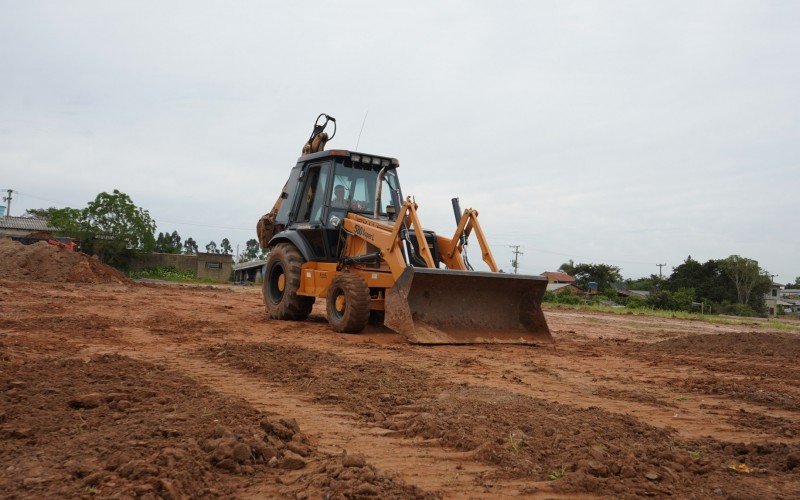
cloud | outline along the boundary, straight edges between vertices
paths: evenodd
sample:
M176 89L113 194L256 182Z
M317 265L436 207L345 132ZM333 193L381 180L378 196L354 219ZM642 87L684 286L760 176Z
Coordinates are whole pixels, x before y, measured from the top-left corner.
M332 147L354 148L365 110L370 110L359 149L398 157L404 192L417 196L427 226L449 232L453 224L449 198L455 196L478 210L501 266L508 267L511 244L522 244L524 272L551 270L570 257L620 265L626 277L650 274L661 261L677 266L688 254L703 259L745 254L787 280L800 274L796 261L800 222L794 201L800 180L800 65L799 7L792 3L720 2L503 3L403 3L386 7L369 2L298 4L195 2L103 2L53 3L5 2L0 31L0 186L22 191L14 212L60 200L78 206L102 190L122 189L153 213L161 230L175 230L200 242L227 237L242 244L255 235L248 229L271 206L319 111L336 115L340 129Z

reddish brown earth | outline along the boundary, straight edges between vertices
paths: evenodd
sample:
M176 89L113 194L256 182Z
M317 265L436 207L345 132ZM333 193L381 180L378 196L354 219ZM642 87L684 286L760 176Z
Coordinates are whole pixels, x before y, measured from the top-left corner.
M327 328L321 303L307 322L276 322L265 318L258 289L169 285L53 283L0 281L0 489L7 496L282 496L409 497L432 495L455 498L524 495L535 497L614 496L739 497L797 498L800 494L800 335L791 331L771 331L757 324L737 326L635 315L625 316L554 310L546 313L557 343L552 346L413 346L378 326L360 335L337 335Z
M29 245L24 245L9 238L0 238L0 279L19 280L29 280L49 282L93 283L129 283L128 279L120 272L83 253L71 251L61 247L54 246L42 241Z

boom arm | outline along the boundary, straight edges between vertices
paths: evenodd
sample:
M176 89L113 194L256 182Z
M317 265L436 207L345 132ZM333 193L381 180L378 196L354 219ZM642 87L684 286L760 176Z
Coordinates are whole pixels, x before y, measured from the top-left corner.
M400 208L393 225L350 212L343 222L345 231L356 237L349 240L346 255L350 257L367 254L367 243L380 249L382 259L387 263L394 277L399 277L407 266L403 256L401 231L415 228L415 235L420 256L430 269L436 266L429 246L425 238L422 225L418 216L416 203L408 197ZM463 214L452 239L442 236L436 236L440 251L440 259L449 269L467 270L463 255L463 244L462 235L467 237L474 231L478 239L482 254L482 258L493 273L499 270L477 218L478 212L473 209L466 209Z
M486 238L478 221L478 212L473 209L466 209L462 215L453 237L449 239L443 236L436 236L440 251L440 257L443 263L450 269L467 270L463 255L463 249L465 238L460 238L463 234L467 239L474 229L478 240L482 254L482 259L488 266L492 272L498 272L499 269L494 259Z

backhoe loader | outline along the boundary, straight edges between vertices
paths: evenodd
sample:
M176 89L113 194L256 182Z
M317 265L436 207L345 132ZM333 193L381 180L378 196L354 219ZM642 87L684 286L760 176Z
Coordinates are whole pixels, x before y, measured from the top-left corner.
M403 198L398 175L398 159L346 150L324 150L326 144L335 135L335 119L321 113L272 210L261 218L257 226L261 247L270 249L263 277L263 297L268 316L280 320L306 320L317 297L326 299L327 320L335 332L359 333L369 323L380 323L417 344L531 343L550 342L552 338L540 305L548 280L544 277L501 273L478 221L478 211L471 209L461 210L457 197L451 201L456 219L456 231L446 236L422 228L416 201L411 197ZM469 237L476 236L482 257L491 272L474 271L466 253ZM330 138L324 129L333 123L334 131Z

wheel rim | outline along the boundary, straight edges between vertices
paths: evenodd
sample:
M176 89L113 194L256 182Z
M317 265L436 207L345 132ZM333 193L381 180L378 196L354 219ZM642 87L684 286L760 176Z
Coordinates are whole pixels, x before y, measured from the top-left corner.
M279 263L275 263L270 270L269 275L269 295L270 301L274 304L278 304L282 300L285 289L285 282L286 278L283 266Z
M346 297L342 289L337 289L334 293L332 313L338 318L343 317L346 307Z
M346 295L342 294L338 296L337 296L335 301L335 305L336 311L340 313L341 314L344 312L345 308L345 296Z

